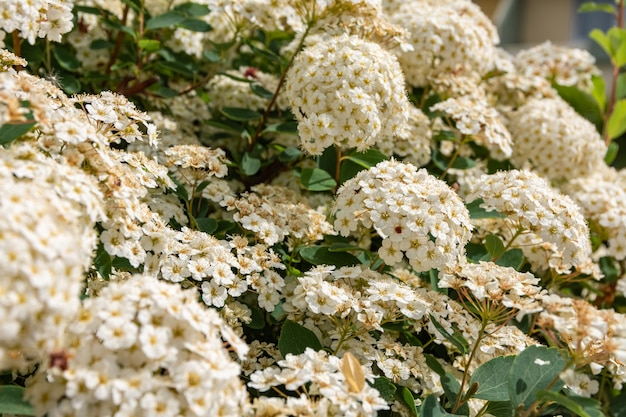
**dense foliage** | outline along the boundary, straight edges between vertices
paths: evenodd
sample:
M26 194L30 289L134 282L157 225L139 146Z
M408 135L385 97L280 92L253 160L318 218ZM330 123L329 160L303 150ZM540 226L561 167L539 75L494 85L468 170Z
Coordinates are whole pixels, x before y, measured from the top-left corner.
M623 0L613 5L586 4L580 11L615 14L615 28L590 33L610 57L614 77L605 83L589 52L545 43L512 56L500 48L497 30L476 4L463 0L3 0L0 11L0 415L67 416L487 416L626 416L626 181L617 146L626 130L626 84L619 70L626 64L626 30L622 28Z

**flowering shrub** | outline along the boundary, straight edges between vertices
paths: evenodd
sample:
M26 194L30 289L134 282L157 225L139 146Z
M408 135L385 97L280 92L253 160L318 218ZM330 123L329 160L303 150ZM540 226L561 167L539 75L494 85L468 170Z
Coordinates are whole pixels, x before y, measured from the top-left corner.
M196 0L35 0L2 2L0 14L0 280L0 415L73 416L497 416L620 416L626 414L626 182L619 147L626 129L626 97L620 70L626 63L626 31L620 26L590 34L609 56L615 71L607 90L590 53L545 43L512 56L498 47L498 30L470 0ZM622 14L623 0L613 5L586 4L581 10Z

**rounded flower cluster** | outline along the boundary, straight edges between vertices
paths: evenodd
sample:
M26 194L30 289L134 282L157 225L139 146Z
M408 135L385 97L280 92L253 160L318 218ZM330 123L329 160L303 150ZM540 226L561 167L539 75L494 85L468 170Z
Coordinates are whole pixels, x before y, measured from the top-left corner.
M595 65L595 58L588 51L580 49L553 45L548 41L534 47L519 52L514 61L518 72L528 77L537 76L542 77L561 85L570 86L576 86L584 90L588 90L591 86L591 79L592 75L599 75L600 71Z
M283 187L260 184L252 187L250 193L245 193L238 199L231 197L226 198L221 204L225 206L228 211L237 210L233 217L245 229L253 232L260 241L270 246L283 240L288 236L300 242L314 242L323 239L323 234L335 234L333 228L326 220L325 216L311 208L306 199L295 192Z
M481 197L483 201L480 206L489 211L496 211L505 215L508 223L520 233L530 232L536 234L545 242L552 243L561 254L562 267L569 270L572 266L588 264L591 253L591 245L588 226L578 206L568 197L551 188L546 180L529 171L511 170L489 175L483 175L473 186L474 191L466 198L471 201Z
M383 138L395 136L407 127L409 102L405 94L404 77L395 57L376 44L353 36L341 35L322 41L304 49L297 57L288 72L285 93L298 124L298 131L303 149L313 155L320 155L324 149L333 145L343 145L364 151Z
M559 98L546 98L544 99L531 99L516 111L510 114L509 130L514 138L512 161L518 168L531 168L541 175L553 180L569 180L589 174L604 166L604 158L606 151L606 147L594 125L581 116L563 100Z
M441 274L438 284L439 288L452 288L478 302L487 301L502 305L509 308L518 310L518 319L527 314L541 311L541 306L536 297L541 291L539 284L540 280L530 273L519 272L512 268L500 266L492 262L482 262L476 263L460 263L448 268Z
M3 214L0 218L0 260L2 267L0 280L0 369L14 369L43 360L62 345L65 326L77 315L80 305L79 298L85 274L91 263L92 253L96 245L95 222L102 218L101 195L95 181L78 170L47 159L27 144L0 152L0 208Z
M584 214L598 230L603 239L608 242L607 254L621 260L626 259L626 178L623 172L619 174L612 169L605 169L590 176L576 179L566 184L564 191L574 199L581 208Z
M373 382L374 378L370 368L362 366L349 352L341 359L324 351L317 352L308 347L303 354L297 355L289 354L275 366L268 367L251 375L250 387L263 391L283 385L288 391L297 391L301 390L309 395L303 394L299 397L273 398L263 397L253 404L259 415L271 415L258 410L266 410L270 407L283 415L309 415L313 409L322 415L329 416L376 416L378 410L388 409L386 401L381 397L379 391L369 385L366 381Z
M11 0L3 0L2 5L2 11L0 14L0 30L9 33L17 31L20 37L27 40L31 44L35 43L36 38L46 38L51 41L60 42L63 34L69 32L73 26L73 18L72 9L74 0L33 0L29 1Z
M470 223L469 214L461 199L443 182L430 175L425 169L418 170L412 165L391 160L382 162L367 170L359 172L356 176L344 183L338 191L334 210L336 218L334 223L335 229L345 236L356 230L359 223L368 228L373 227L383 239L379 255L387 264L392 265L401 261L404 255L415 270L419 272L455 263L458 257L464 253L464 246L469 241L472 227Z
M485 98L479 96L465 95L457 98L450 98L431 107L430 111L440 111L445 115L451 118L455 123L456 128L463 135L467 135L472 137L473 141L488 148L492 156L497 159L502 160L511 156L512 152L512 140L509 132L503 123L500 115L497 110L489 105Z
M481 11L479 7L467 1L447 2L443 4L432 1L411 0L403 3L392 16L392 21L409 30L409 41L414 51L400 53L398 59L405 73L407 81L411 86L422 86L428 84L428 77L443 72L454 72L462 69L474 71L482 75L492 68L496 55L494 44L500 42L494 26Z
M584 300L560 296L556 294L545 294L540 298L545 310L539 314L537 322L538 326L547 330L546 334L552 334L551 342L555 344L566 343L569 350L573 352L572 357L577 358L583 365L589 363L593 374L599 374L604 367L612 377L612 381L616 389L620 389L626 381L626 327L623 314L616 312L612 309L599 309Z
M204 416L215 415L239 417L243 414L242 406L248 401L246 391L239 379L240 365L232 360L230 351L235 351L242 360L247 351L247 345L233 333L214 310L207 309L197 302L197 293L156 279L147 275L136 275L125 281L113 282L103 289L98 297L86 299L78 320L69 327L68 346L52 358L48 372L39 372L27 389L26 397L35 407L38 416L45 412L51 417L72 415L107 416Z
M176 179L186 188L189 195L193 195L199 185L204 182L216 177L221 178L225 177L228 173L227 160L225 153L222 149L212 149L205 146L193 145L176 145L165 149L163 164L168 167L171 174ZM212 188L217 186L224 185L219 181L210 181L215 183ZM225 192L228 190L219 190Z

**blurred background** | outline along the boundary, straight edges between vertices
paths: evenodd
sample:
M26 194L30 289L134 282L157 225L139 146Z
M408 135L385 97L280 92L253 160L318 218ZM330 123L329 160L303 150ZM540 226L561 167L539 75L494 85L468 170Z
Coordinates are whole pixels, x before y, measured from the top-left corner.
M511 52L549 40L556 44L582 48L591 51L596 57L599 64L607 63L608 59L602 50L598 47L588 37L588 33L595 28L606 30L614 23L614 18L609 14L600 12L582 13L577 13L578 7L587 0L474 0L493 21L497 25L501 39L501 45ZM594 0L598 3L615 4L615 0Z

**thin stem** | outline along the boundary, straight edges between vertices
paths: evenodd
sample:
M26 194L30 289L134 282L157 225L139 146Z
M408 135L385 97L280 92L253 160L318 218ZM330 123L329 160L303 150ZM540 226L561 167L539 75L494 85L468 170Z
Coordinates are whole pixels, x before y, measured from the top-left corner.
M449 170L452 166L459 155L462 147L467 141L469 137L468 135L463 135L461 141L455 150L453 154L444 171L440 177L439 179L443 181L445 178Z
M283 72L270 102L266 108L261 119L256 128L255 132L250 141L248 151L252 150L262 131L269 117L270 111L275 104L279 94L286 80L287 73L304 44L306 38L313 25L308 25L293 55L292 55Z
M526 230L520 227L519 227L516 232L511 239L506 245L503 250L501 255L492 258L490 262L497 262L497 261L506 251L510 249L513 243L513 242Z
M462 406L463 402L463 391L468 378L469 372L469 368L472 361L482 340L486 334L485 331L487 324L487 322L483 320L481 323L481 327L480 332L476 341L465 365L465 369L463 373L463 377L461 382L459 391L457 395L456 400L452 409L451 412L453 414Z
M112 67L117 60L121 50L125 36L124 31L118 31L113 51L105 69L105 74L110 74L112 70ZM126 5L123 11L123 14L121 24L125 25L128 17L129 9L129 5Z
M616 99L617 88L620 71L620 67L615 63L614 59L611 59L612 65L612 77L609 101L607 104L607 110L605 116L605 121L603 129L603 138L607 147L611 140L608 134L608 121L613 112ZM624 0L619 0L618 4L617 21L617 27L621 29L624 25L623 17L624 11Z
M17 56L21 57L21 39L17 30L14 30L12 33L13 49L13 53ZM22 66L15 66L16 70L18 70L18 71L22 69Z

